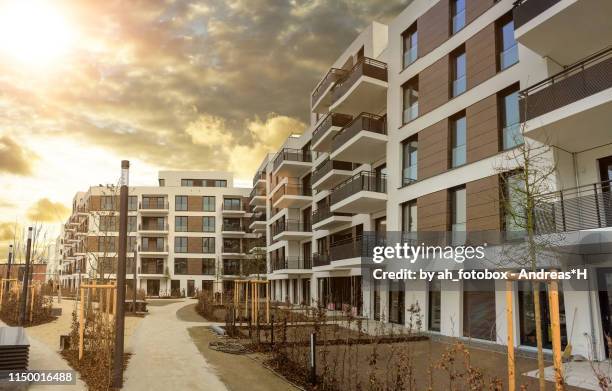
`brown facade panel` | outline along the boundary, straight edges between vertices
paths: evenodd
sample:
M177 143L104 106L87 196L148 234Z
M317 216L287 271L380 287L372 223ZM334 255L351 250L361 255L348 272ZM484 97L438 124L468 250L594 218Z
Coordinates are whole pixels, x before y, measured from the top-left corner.
M417 19L418 39L418 56L422 57L437 47L450 37L450 13L448 0L440 0L420 17Z
M469 23L473 21L487 10L495 4L495 0L467 0L466 5L466 22Z
M417 226L418 231L432 231L443 232L448 230L450 219L449 194L447 190L443 190L425 195L417 199L417 213L418 217Z
M495 155L499 152L499 142L497 95L492 95L470 106L466 109L467 131L467 162L470 163Z
M188 211L202 211L203 205L203 200L201 196L188 196Z
M89 210L92 211L99 211L101 207L101 198L102 197L93 195L89 197Z
M189 232L202 232L203 228L203 220L201 216L188 216L187 221L187 228Z
M187 274L190 275L197 275L201 274L202 268L202 259L188 259L187 262Z
M188 253L202 253L202 238L200 237L188 237L187 250Z
M449 87L450 79L449 56L447 55L437 61L422 71L419 75L419 116L431 111L449 101Z
M467 231L498 231L501 229L500 206L500 181L498 175L493 175L466 184L467 208Z
M88 236L87 239L87 251L90 252L97 252L98 250L98 237L94 236Z
M491 23L466 41L467 84L467 88L470 89L482 83L495 75L497 71L497 59L495 29L495 24Z
M435 124L418 132L419 147L418 162L418 178L423 179L443 173L448 169L449 143L448 119L445 119Z

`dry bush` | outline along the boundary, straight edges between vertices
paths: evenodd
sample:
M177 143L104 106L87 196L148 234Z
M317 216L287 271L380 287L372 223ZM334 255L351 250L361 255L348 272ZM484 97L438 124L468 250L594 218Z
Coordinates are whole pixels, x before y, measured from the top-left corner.
M23 327L33 326L46 323L55 320L56 316L52 316L52 297L46 297L37 292L34 296L34 302L32 307L30 292L26 303L27 309L26 323ZM19 303L20 291L16 289L11 289L8 294L4 293L2 307L0 310L0 319L8 325L11 326L17 326L19 322ZM30 323L30 310L32 313L32 320Z

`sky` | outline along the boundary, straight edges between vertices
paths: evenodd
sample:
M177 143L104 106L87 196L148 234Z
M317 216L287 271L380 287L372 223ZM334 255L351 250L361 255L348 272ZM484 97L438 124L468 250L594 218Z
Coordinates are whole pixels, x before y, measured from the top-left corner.
M386 22L404 8L407 0L258 0L0 0L0 259L4 258L15 221L22 225L38 222L54 230L68 215L73 196L91 185L117 183L122 158L131 161L130 184L155 186L158 170L233 170L238 183L248 184L265 154L278 148L289 134L302 132L307 127L310 92L343 50L371 20Z

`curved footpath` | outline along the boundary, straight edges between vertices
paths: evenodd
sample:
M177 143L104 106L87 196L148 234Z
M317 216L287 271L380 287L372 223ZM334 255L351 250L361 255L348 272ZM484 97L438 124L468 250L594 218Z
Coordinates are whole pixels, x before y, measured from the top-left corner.
M129 341L126 351L133 353L124 376L124 385L123 389L132 391L203 390L227 390L226 386L222 383L214 370L202 356L192 341L187 329L194 326L194 322L186 322L177 318L176 313L182 307L196 303L196 300L191 299L161 306L148 306L149 313L141 322ZM212 324L207 322L201 322L202 326Z

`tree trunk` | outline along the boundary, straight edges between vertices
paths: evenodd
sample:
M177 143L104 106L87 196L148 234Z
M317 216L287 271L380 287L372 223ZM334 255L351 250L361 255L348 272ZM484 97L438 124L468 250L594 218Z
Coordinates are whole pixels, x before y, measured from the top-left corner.
M542 331L541 309L539 291L540 282L533 282L532 287L534 306L534 313L536 332L537 355L538 367L539 387L540 391L546 391L546 384L544 372L543 340Z

